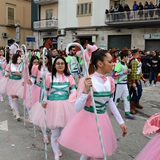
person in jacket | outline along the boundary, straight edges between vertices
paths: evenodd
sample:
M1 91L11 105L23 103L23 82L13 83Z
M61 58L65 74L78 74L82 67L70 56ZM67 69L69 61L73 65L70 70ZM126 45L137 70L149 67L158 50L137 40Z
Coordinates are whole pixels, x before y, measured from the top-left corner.
M134 12L134 20L136 17L137 11L139 6L138 5L136 2L135 0L132 8Z
M138 11L139 9L138 16L139 14L139 18L141 21L143 14L143 6L141 2L139 4Z
M144 10L144 15L146 21L148 17L148 2L146 0L143 8Z
M126 5L125 3L124 8L124 10L126 13L128 21L130 20L130 8L127 3Z
M149 9L149 11L150 19L153 19L154 11L154 6L152 1L151 1L148 7Z

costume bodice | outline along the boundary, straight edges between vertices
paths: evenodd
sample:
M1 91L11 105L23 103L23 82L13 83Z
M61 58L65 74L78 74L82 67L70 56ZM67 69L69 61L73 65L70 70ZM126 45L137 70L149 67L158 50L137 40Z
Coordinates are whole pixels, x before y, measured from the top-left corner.
M70 90L71 90L76 87L74 86L76 85L72 86L71 87L71 82L69 81L73 81L69 79L69 76L62 75L58 75L57 73L57 75L53 77L53 82L51 79L50 84L50 93L47 97L47 99L52 101L55 100L66 100L68 99L70 94Z
M111 92L111 85L110 80L107 76L107 80L105 82L101 82L104 81L98 77L93 75L91 78L92 80L93 90L93 94L96 107L97 113L99 114L103 114L106 112L108 101L109 103L109 99L114 95ZM90 107L85 106L84 108L85 110L90 112L93 113L94 111L93 104L91 101Z

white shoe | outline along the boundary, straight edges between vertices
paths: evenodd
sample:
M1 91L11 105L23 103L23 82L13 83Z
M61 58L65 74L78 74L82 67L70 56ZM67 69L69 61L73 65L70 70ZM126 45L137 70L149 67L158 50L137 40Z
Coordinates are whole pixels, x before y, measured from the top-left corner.
M154 87L157 85L153 84L153 88Z
M16 114L16 120L19 121L20 121L20 115L18 114Z
M148 87L152 84L147 84L147 88Z

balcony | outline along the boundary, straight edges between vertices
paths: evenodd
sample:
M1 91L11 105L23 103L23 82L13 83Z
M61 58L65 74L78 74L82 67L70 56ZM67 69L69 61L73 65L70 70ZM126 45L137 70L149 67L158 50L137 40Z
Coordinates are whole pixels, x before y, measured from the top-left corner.
M50 3L54 4L52 3L58 3L58 0L34 0L34 3L42 5L45 4L52 4Z
M123 11L125 12L120 12L110 13L106 14L105 21L106 25L117 28L122 27L122 28L125 27L134 28L138 27L155 26L159 26L160 24L160 9L150 9L146 10L130 11L129 12Z
M40 30L53 29L57 29L58 27L58 20L52 19L51 20L47 20L35 21L34 24L34 30Z
M5 22L7 26L15 27L15 24L20 24L20 20L10 19L5 19L6 22Z

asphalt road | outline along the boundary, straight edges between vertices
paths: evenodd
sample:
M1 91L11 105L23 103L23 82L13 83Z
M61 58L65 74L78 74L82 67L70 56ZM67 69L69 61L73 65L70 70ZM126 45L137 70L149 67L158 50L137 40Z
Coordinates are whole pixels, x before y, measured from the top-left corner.
M42 142L42 135L39 129L36 126L36 138L34 135L33 125L27 122L25 127L23 120L21 122L17 122L15 118L13 117L9 107L7 104L7 97L5 97L6 102L0 103L0 160L44 160L44 145ZM128 128L128 135L124 138L120 135L122 134L119 126L114 117L108 111L117 139L118 144L118 148L114 154L110 157L108 157L108 160L133 160L135 157L147 143L153 135L145 136L142 134L142 130L145 120L152 115L160 110L160 84L157 84L157 86L153 88L154 87L143 87L143 96L141 100L141 104L145 107L136 115L136 120L129 120L124 118L126 124ZM81 157L79 154L61 147L62 153L63 151L63 156L60 160L77 160ZM54 157L52 151L51 145L49 143L48 148L48 160L54 160ZM123 102L121 102L118 107L123 117L124 117ZM19 104L20 112L23 119L23 109L22 102L20 99Z

